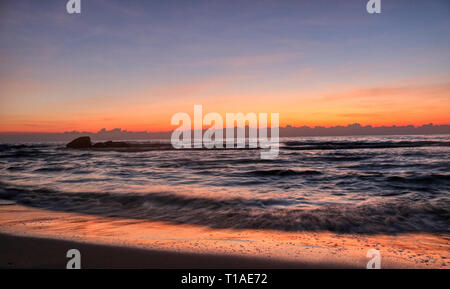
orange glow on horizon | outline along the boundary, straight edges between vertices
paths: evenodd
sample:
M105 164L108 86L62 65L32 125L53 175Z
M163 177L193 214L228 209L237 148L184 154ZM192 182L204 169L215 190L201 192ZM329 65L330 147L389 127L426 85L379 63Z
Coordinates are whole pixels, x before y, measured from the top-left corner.
M450 105L450 83L439 84L386 86L369 88L353 87L344 87L315 90L311 89L303 91L299 90L274 92L270 91L246 93L242 95L224 91L220 93L214 92L203 93L195 89L191 91L184 86L180 89L172 87L165 90L161 89L131 93L125 97L118 95L106 95L89 98L73 98L63 101L56 98L49 101L24 102L10 92L10 98L1 98L0 123L0 132L58 132L77 131L96 132L103 128L109 129L118 128L130 131L160 132L174 130L177 126L170 125L172 115L178 112L184 112L190 115L193 121L193 104L203 104L203 116L210 112L217 112L225 119L225 113L279 113L280 126L320 126L324 127L343 126L356 123L375 126L409 125L420 126L424 124L450 124L448 109ZM40 88L32 86L26 90L24 85L20 91L20 95L26 92L38 92Z

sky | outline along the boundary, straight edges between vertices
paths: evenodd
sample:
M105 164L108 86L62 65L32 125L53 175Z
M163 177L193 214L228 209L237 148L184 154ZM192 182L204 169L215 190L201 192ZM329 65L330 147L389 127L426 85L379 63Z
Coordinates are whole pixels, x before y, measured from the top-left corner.
M280 126L332 126L359 123L363 125L421 125L427 123L450 124L450 1L381 0L381 14L369 14L366 10L366 0L325 1L249 0L173 0L155 1L81 0L81 14L67 14L65 0L41 1L0 1L0 132L33 132L96 131L102 128L120 128L132 131L161 131L173 129L169 121L176 112L193 113L194 104L202 104L204 112L280 113Z

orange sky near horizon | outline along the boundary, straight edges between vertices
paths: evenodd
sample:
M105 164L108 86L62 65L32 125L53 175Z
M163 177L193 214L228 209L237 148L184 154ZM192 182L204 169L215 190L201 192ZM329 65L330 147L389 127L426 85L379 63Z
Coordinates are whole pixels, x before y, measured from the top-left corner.
M87 99L77 99L61 102L57 100L42 102L14 103L20 97L2 100L3 107L15 107L23 111L23 114L11 114L2 109L0 117L0 132L64 132L73 130L95 132L103 128L110 129L119 128L131 131L168 131L177 127L170 124L172 114L179 112L187 112L193 118L193 104L203 104L203 116L209 112L217 112L225 119L225 113L250 112L280 113L280 126L322 126L326 127L358 123L362 125L383 126L399 125L450 124L450 84L442 84L376 87L366 88L333 88L328 90L289 92L268 92L245 96L241 96L237 93L219 93L194 89L188 91L185 87L168 91L146 91L124 97L108 95ZM182 98L171 99L171 95L186 95ZM37 87L31 87L29 91L38 92ZM160 97L154 101L159 93Z

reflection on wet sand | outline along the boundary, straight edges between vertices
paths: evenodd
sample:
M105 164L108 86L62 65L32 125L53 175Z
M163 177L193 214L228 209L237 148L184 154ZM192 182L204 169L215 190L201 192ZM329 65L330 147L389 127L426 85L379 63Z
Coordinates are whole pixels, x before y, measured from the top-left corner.
M266 230L249 230L213 229L201 226L172 224L170 223L131 219L122 219L69 213L55 212L9 204L0 206L0 232L12 235L59 239L123 247L131 247L164 252L192 253L207 256L213 255L257 258L262 263L272 260L278 262L295 262L284 266L274 263L273 267L306 267L319 268L328 267L365 268L368 259L365 254L372 248L380 250L382 258L382 268L450 268L450 238L444 234L432 234L418 233L391 235L338 234L327 232L285 232ZM215 266L214 257L208 261L209 268ZM252 267L258 267L252 262ZM217 257L217 262L222 259Z

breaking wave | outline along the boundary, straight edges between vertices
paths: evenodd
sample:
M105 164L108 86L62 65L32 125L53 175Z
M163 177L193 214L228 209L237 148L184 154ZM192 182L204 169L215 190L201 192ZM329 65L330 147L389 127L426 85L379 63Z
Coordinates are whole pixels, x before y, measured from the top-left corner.
M371 203L356 205L328 205L318 209L295 209L279 208L275 206L284 203L283 199L254 199L248 200L239 198L229 199L214 199L183 196L168 192L155 192L146 194L80 193L65 193L42 189L31 190L7 189L1 189L0 194L1 199L11 200L24 205L51 210L89 214L111 217L143 219L173 222L177 223L202 225L217 228L268 229L290 231L320 231L324 230L343 233L373 233L426 232L450 233L448 223L450 216L450 203L448 199L435 200L431 202L420 201L416 202L406 201Z

